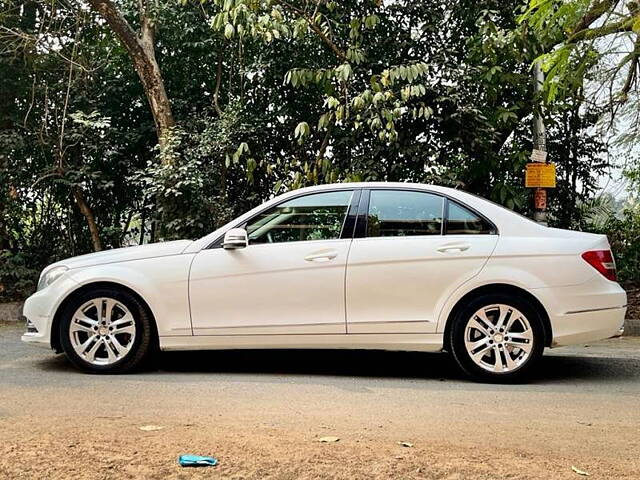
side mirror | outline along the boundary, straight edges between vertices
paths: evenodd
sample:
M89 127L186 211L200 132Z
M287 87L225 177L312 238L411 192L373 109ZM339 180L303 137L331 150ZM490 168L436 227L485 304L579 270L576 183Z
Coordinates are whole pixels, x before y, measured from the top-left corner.
M222 245L224 249L237 249L244 248L248 246L248 238L247 231L242 228L233 228L226 232L224 238Z

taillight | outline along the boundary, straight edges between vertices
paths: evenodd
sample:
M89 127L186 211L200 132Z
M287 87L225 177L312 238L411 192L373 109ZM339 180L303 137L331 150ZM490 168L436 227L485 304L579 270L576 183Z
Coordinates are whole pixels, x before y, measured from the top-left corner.
M612 281L617 281L616 272L616 268L614 259L610 250L592 250L585 252L581 255L583 259L598 271L606 278Z

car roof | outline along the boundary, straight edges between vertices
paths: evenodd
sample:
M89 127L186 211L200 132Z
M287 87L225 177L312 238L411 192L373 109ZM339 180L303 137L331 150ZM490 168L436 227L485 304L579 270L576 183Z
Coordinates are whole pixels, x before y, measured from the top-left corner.
M297 194L303 192L309 192L327 190L359 188L389 188L414 189L438 191L443 193L448 192L453 192L460 191L453 188L429 184L412 183L404 182L386 182L378 181L376 182L352 182L325 184L306 187L291 191L286 193Z

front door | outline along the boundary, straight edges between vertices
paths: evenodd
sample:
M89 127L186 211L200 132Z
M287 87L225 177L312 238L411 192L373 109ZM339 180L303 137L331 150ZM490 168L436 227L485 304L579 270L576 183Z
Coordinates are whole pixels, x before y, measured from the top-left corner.
M357 220L366 222L362 238L354 238L348 260L346 286L348 333L435 333L441 305L458 286L478 274L495 247L498 238L484 220L469 210L439 195L422 191L381 189L370 191L370 195L363 194L362 216ZM445 221L448 214L451 218L448 231Z
M275 334L346 333L344 290L345 268L352 232L343 232L353 190L342 190L305 195L289 200L258 214L245 224L249 238L249 247L236 250L213 248L203 250L196 255L191 268L189 288L192 322L195 335L246 335Z

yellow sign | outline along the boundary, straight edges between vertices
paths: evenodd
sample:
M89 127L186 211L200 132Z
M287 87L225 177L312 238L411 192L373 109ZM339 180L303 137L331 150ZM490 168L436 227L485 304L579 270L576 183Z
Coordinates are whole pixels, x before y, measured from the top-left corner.
M525 184L526 187L535 188L556 188L556 171L555 164L540 163L536 162L534 163L528 163L526 167Z

